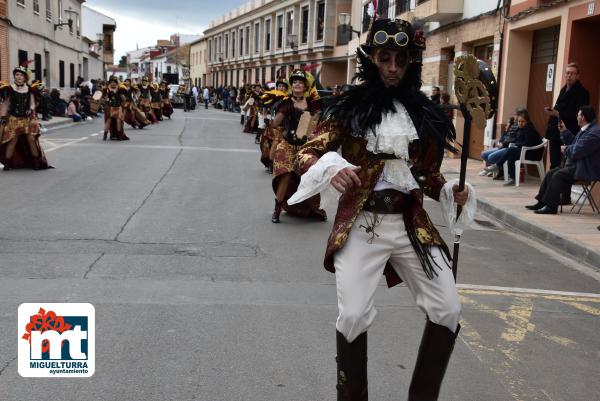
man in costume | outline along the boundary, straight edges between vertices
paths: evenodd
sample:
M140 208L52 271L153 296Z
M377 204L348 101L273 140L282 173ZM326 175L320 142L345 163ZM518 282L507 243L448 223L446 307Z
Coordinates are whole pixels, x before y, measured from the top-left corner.
M168 84L168 82L163 80L160 85L160 91L162 98L161 103L162 115L170 119L173 112L173 108L170 99L170 90Z
M103 140L107 141L108 134L110 131L110 140L130 140L124 133L124 116L122 104L125 99L126 88L124 85L120 85L116 76L111 76L108 82L108 86L104 88L103 95L105 102L105 120Z
M283 209L289 214L301 217L311 217L325 222L327 218L326 211L320 208L320 196L314 196L300 204L290 205L286 202L296 190L301 179L294 169L294 160L301 146L306 142L308 135L311 131L311 123L316 123L321 107L318 93L314 87L314 78L303 70L295 70L289 77L290 94L282 99L277 107L277 111L272 123L272 127L282 127L282 139L278 144L274 154L274 161L272 187L275 194L275 205L271 221L275 223L280 223L280 215ZM310 123L304 127L306 131L301 133L300 120L307 113Z
M334 97L324 110L319 124L296 158L297 171L303 175L320 171L326 182L342 194L332 232L329 238L325 259L325 269L335 273L339 313L336 324L337 334L337 383L338 401L364 401L368 399L367 382L367 331L375 318L374 297L382 273L386 276L389 287L405 281L417 305L426 314L427 319L408 396L409 401L436 401L459 328L459 318L461 307L449 261L451 257L447 247L423 208L423 194L439 201L441 192L450 194L449 200L464 206L469 196L467 190L458 192L458 186L447 184L440 171L445 146L450 149L455 135L453 126L444 113L421 90L421 58L425 45L424 35L405 20L378 19L372 23L365 43L358 50L360 84L352 87L342 95ZM341 158L335 151L341 146Z
M40 130L39 123L36 117L36 103L39 93L37 85L28 86L29 72L25 67L20 66L13 70L14 83L10 85L4 83L0 84L0 95L3 101L0 107L0 115L2 119L0 149L0 161L4 166L4 170L10 170L14 168L32 168L36 170L49 168L44 152L39 143Z
M138 87L139 93L138 105L140 109L145 115L148 120L153 124L157 123L158 121L152 109L151 102L152 104L152 94L153 90L149 82L148 77L144 76L142 79L141 85Z
M574 133L579 131L577 119L577 114L580 106L589 105L589 93L583 86L579 80L579 64L570 62L565 70L565 75L566 83L561 90L555 104L554 108L545 107L545 112L549 117L546 136L549 142L550 170L561 166L562 155L561 150L562 143L558 128L560 121L563 121L567 129Z

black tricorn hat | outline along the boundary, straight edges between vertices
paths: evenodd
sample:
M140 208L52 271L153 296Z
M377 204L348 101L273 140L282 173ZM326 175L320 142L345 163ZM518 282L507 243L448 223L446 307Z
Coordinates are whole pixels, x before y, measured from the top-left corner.
M118 79L115 75L111 75L113 76L110 76L108 81L109 83L112 82L117 82L115 83L119 84L119 80Z
M288 87L288 83L285 81L281 79L278 79L276 82L276 86L282 85L286 85L284 86Z
M409 22L404 20L398 19L391 20L392 19L377 19L373 21L367 36L366 43L361 45L362 50L369 54L375 49L379 47L397 49L404 49L412 52L425 50L425 39L421 30L417 29Z

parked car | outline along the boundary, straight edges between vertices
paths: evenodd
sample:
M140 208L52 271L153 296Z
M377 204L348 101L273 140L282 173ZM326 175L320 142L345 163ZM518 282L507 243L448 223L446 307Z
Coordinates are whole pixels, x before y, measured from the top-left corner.
M179 85L175 84L170 84L169 87L169 98L173 107L179 107L183 108L184 104L184 100L183 96L179 96L177 93L179 88Z

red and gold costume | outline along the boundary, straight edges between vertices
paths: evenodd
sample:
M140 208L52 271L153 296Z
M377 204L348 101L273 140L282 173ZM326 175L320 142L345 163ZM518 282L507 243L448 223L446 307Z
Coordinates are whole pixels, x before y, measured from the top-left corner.
M272 221L275 223L279 222L279 214L282 208L289 214L301 217L313 217L323 221L327 219L326 212L320 208L320 196L316 195L300 203L288 206L287 201L296 191L301 178L296 173L294 165L296 155L303 143L301 138L297 138L295 133L300 119L304 111L297 109L291 96L286 96L277 107L277 115L283 114L284 118L281 138L278 142L274 152L272 188L276 196L276 203ZM307 105L307 110L311 115L314 122L318 119L320 108L319 95L313 87L311 82L305 77L309 75L299 70L297 75L303 75L306 89L304 95ZM294 79L293 74L290 79ZM284 195L280 198L283 191Z
M148 120L153 124L157 123L158 121L153 111L151 103L152 103L152 94L153 90L152 86L148 82L148 78L144 77L141 84L138 87L139 94L138 105L140 109L145 115Z
M1 114L4 124L1 128L0 159L6 171L15 168L22 168L45 169L50 168L44 152L39 143L40 126L36 116L36 103L39 95L37 83L29 87L25 80L24 84L9 85L5 83L0 84L0 96L4 99L1 107ZM13 72L14 76L19 73L28 79L28 70L23 67L18 67Z
M158 121L162 121L162 96L158 84L154 83L150 86L152 87L151 96L151 104L152 110Z
M122 102L122 106L124 111L124 121L130 125L135 128L142 128L150 123L143 113L138 108L134 99L134 91L137 91L136 87L132 87L128 78L124 84L126 88L124 91L124 98Z
M103 96L105 103L105 113L104 140L106 140L108 132L110 132L110 140L130 140L124 133L124 113L122 105L126 98L127 89L125 85L120 85L115 77L111 77L107 87L103 88Z
M162 115L170 119L174 111L170 99L170 90L167 82L163 81L160 85L160 92L162 97L161 101L162 109Z

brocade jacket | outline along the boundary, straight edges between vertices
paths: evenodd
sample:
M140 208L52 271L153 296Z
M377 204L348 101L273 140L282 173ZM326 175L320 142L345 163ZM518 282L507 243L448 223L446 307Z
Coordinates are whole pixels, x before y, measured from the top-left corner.
M330 151L336 151L341 145L342 155L348 162L361 167L357 173L362 185L344 193L340 198L333 228L328 240L324 262L325 269L335 274L334 261L334 253L345 245L350 231L365 203L372 193L384 167L385 161L374 157L366 149L367 141L363 138L350 135L343 127L332 119L328 119L319 123L313 132L309 141L303 145L296 157L296 172L301 175L306 172L321 156ZM404 217L411 242L418 254L425 255L430 246L439 246L450 260L449 250L423 207L423 193L439 202L440 192L446 181L440 171L441 161L437 161L439 154L436 143L432 141L427 145L421 146L418 140L410 143L409 152L411 171L421 189L411 190L410 197L412 201L409 210ZM403 282L388 261L384 270L388 288Z

